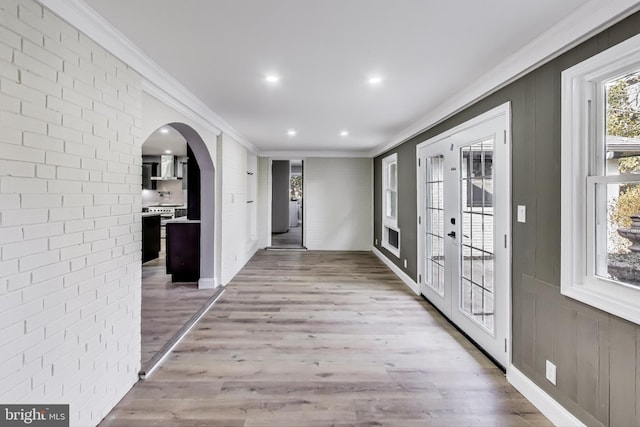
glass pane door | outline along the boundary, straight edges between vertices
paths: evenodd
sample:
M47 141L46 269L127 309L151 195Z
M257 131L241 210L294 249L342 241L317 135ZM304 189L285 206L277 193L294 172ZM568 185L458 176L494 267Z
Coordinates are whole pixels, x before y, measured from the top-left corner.
M494 140L491 138L460 148L460 158L461 162L459 184L461 199L461 226L460 253L462 270L460 280L460 309L480 325L489 331L494 332L495 311L494 282L494 251L493 238L494 234L493 195L493 154Z
M436 155L426 159L426 180L425 184L426 192L425 221L426 219L425 240L426 255L425 270L425 283L440 295L444 295L444 280L445 274L444 265L445 261L444 246L444 156L440 155Z
M419 224L420 237L418 241L419 277L420 292L435 306L480 346L506 367L508 363L510 259L509 238L511 219L509 146L507 142L507 113L503 112L492 117L466 123L455 129L418 146Z

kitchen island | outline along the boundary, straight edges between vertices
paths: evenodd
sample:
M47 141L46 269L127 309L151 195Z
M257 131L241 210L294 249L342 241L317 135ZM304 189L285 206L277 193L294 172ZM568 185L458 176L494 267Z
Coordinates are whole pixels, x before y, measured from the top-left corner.
M197 282L200 277L200 220L189 220L185 217L166 221L166 264L167 274L171 274L173 282Z

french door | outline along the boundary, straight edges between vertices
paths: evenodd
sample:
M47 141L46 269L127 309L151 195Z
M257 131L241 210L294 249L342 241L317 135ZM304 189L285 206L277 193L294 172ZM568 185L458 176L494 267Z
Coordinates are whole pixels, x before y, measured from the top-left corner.
M419 192L418 223L419 235L418 250L419 284L421 293L504 367L508 366L510 264L510 154L508 136L508 106L504 106L419 145L417 151L419 162L417 171Z

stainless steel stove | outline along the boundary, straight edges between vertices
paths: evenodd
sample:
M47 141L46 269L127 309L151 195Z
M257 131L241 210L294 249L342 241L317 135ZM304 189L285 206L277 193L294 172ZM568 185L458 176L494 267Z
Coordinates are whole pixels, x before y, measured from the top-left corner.
M175 205L165 206L160 205L158 206L152 206L148 207L148 213L155 213L160 214L161 220L161 237L163 240L166 236L166 225L167 221L174 219L176 213L176 209L181 207L179 205Z
M175 216L175 207L173 206L151 206L147 209L149 213L156 213L160 214L162 219L165 220L173 219Z

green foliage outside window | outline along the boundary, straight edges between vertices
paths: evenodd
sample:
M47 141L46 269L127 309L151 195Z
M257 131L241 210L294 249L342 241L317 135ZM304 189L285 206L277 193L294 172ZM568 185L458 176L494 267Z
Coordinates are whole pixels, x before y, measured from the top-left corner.
M640 138L640 71L618 79L607 88L606 131L607 135L628 138ZM640 213L640 188L636 186L627 186L623 185L617 198L610 207L610 220L620 227L629 228L631 224L630 217ZM620 174L640 173L640 156L635 155L618 158ZM617 252L627 252L630 242L625 239L617 244Z
M290 176L290 200L297 200L303 197L303 180L301 175Z

